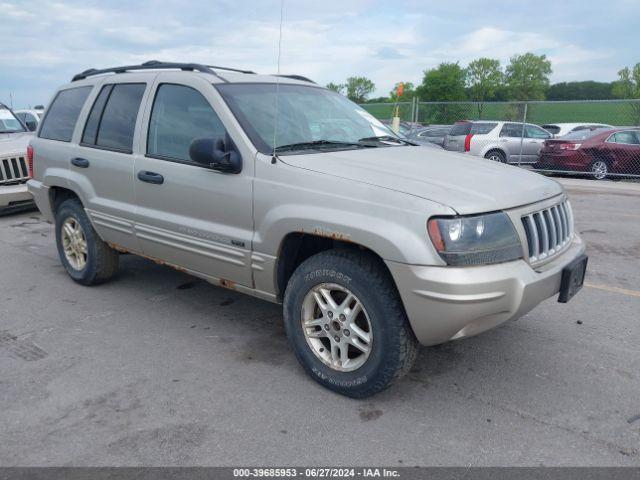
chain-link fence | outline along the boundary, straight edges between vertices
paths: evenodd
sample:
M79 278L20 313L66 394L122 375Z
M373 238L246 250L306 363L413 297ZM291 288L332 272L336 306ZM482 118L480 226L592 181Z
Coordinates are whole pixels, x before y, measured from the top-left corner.
M378 119L390 124L396 113L400 118L401 134L419 143L433 143L449 150L459 151L494 160L528 167L547 173L588 176L596 179L613 178L640 178L640 100L585 101L485 102L419 102L415 99L409 102L391 103L371 103L360 105Z

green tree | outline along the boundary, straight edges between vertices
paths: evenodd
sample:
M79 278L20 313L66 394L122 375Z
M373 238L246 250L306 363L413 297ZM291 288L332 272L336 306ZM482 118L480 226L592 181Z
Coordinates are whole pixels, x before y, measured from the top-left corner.
M487 58L480 58L470 62L466 70L466 82L471 100L477 102L478 116L481 120L485 102L494 99L499 88L502 86L504 77L501 68L499 60Z
M608 82L582 81L577 82L563 82L554 84L550 86L546 93L546 99L551 100L567 101L576 100L607 100L615 98L612 92L613 83Z
M410 101L415 95L415 88L412 82L399 82L395 84L393 89L389 94L389 100L393 102L400 101ZM397 90L400 84L401 83L403 84L403 93L399 99L397 95Z
M331 82L326 85L327 90L328 89L344 95L345 90L347 85L343 84L339 84L332 82Z
M467 99L465 88L465 70L457 63L449 63L445 62L430 70L425 70L421 85L416 88L416 93L421 100L433 102L449 102L462 101ZM463 106L449 103L440 103L433 105L421 106L421 119L430 123L452 123L466 117Z
M369 95L375 90L375 85L372 81L365 77L349 77L346 81L346 92L348 98L356 103L364 103Z
M416 92L421 100L438 102L457 101L466 100L465 83L465 70L457 63L445 63L440 64L435 69L425 70L421 85L417 87Z
M510 98L517 101L544 100L546 91L549 86L549 76L552 72L551 63L544 55L536 55L530 52L522 55L515 55L510 60L510 64L506 67L505 74L506 83L509 90Z
M626 67L618 72L619 78L614 84L612 90L613 94L618 98L625 99L640 99L640 63L638 63L632 68ZM633 116L633 120L636 125L640 125L640 101L629 102L629 107L631 110Z

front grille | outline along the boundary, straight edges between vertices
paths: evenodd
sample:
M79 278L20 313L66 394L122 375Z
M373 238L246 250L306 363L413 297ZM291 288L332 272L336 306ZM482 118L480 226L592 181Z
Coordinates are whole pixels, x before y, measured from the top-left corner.
M29 179L29 175L27 163L24 156L17 156L0 159L0 185L24 183Z
M548 208L537 211L523 216L522 220L527 239L529 259L529 263L536 263L554 256L563 250L571 241L573 237L573 217L569 201L565 200L560 203Z

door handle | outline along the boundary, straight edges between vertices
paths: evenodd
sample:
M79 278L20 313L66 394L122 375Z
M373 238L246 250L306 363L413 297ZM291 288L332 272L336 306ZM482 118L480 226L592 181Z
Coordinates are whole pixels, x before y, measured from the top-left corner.
M139 180L147 183L156 184L163 184L165 178L160 174L154 172L146 171L140 171L137 176Z
M88 160L83 158L76 157L71 159L71 164L79 168L88 168L90 164Z

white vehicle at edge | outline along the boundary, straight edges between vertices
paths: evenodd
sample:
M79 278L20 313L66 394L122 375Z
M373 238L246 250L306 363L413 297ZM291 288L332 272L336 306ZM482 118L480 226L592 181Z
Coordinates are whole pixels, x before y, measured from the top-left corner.
M8 107L0 102L0 212L8 208L17 207L32 201L32 195L28 192L26 183L29 178L29 172L27 154L28 143L33 136L18 119Z
M584 130L594 130L600 128L616 128L611 125L591 122L587 123L549 123L541 125L541 127L553 135L554 138L563 136L567 134L575 131Z

